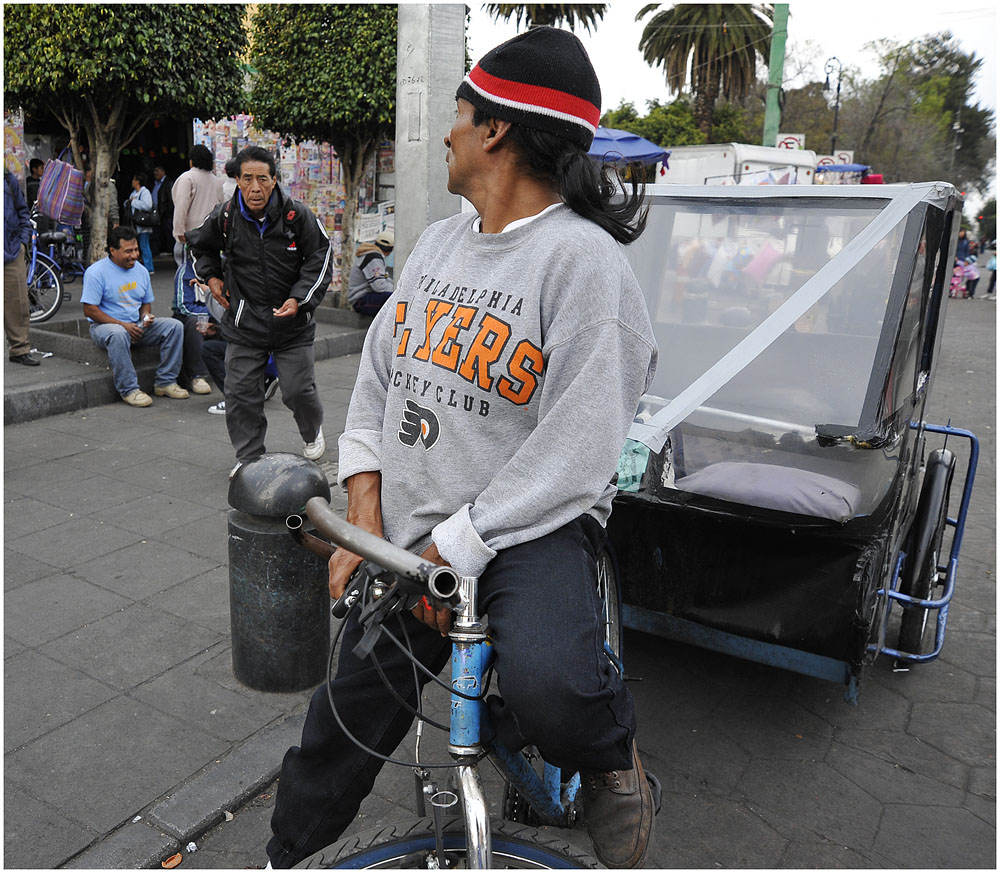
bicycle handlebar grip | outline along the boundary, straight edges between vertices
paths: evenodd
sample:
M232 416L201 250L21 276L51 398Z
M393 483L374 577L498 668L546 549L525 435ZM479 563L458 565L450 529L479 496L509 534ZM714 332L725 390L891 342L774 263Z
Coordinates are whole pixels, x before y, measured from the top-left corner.
M397 575L418 583L437 599L454 606L459 603L459 578L453 568L430 564L414 554L379 537L353 525L338 517L331 509L328 502L321 497L311 497L306 504L307 514L320 533L348 551L360 556Z

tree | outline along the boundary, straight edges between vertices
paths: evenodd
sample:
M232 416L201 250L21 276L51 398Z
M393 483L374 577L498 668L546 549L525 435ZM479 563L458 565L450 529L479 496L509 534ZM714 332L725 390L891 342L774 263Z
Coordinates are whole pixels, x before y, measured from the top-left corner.
M507 22L513 17L519 30L523 18L528 28L539 26L557 26L564 25L573 31L579 23L589 32L605 14L608 4L516 4L488 3L483 5L487 12L494 20Z
M647 101L647 115L640 117L635 109L634 104L622 101L616 109L611 110L602 117L600 122L602 126L629 131L665 148L702 144L706 141L704 135L695 125L690 105L685 99L679 99L670 104L663 104L655 100Z
M805 147L821 154L829 154L833 124L833 112L823 88L823 82L811 82L801 87L784 91L781 117L783 130L798 132L805 135ZM838 130L838 135L842 137L842 130Z
M250 93L250 107L257 124L289 138L328 141L333 145L343 168L346 200L343 224L342 290L345 294L354 252L354 229L360 183L380 141L395 134L397 9L395 5L297 4L260 4L252 19L251 62L256 70Z
M224 116L242 107L241 57L246 43L243 5L163 5L7 4L4 11L4 100L8 106L19 105L35 115L50 114L66 129L76 165L82 170L84 149L89 153L93 178L90 190L91 227L96 231L105 226L112 198L111 173L121 152L154 117ZM93 261L102 258L107 243L103 232L93 232L88 256Z
M647 64L663 67L669 89L679 94L689 79L694 101L694 115L697 125L708 140L712 138L712 115L719 95L735 101L751 91L755 84L758 58L766 63L769 56L772 21L771 7L749 4L680 4L654 14L643 29L639 45ZM637 21L658 9L660 4L647 4L636 15Z
M977 215L977 231L976 235L978 240L985 241L996 239L996 199L992 198L983 204Z
M994 120L992 111L969 103L974 87L973 78L983 62L961 51L947 31L904 44L881 39L867 45L879 58L882 73L871 82L849 76L848 97L841 102L842 141L856 151L856 159L872 166L890 182L941 180L952 181L961 191L974 187L985 191L992 175L992 159L995 151Z

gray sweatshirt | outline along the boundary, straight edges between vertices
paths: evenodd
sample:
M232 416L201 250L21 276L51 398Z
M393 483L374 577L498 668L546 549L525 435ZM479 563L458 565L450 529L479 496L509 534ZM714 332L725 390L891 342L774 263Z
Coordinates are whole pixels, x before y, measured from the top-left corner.
M369 329L343 435L339 442L339 481L361 472L381 471L384 533L392 543L420 552L433 540L442 556L462 574L479 576L498 550L543 536L586 512L605 524L616 489L610 482L641 394L649 385L655 368L656 348L644 300L620 245L598 226L562 206L502 235L475 233L471 214L459 214L428 227L407 260L396 289Z

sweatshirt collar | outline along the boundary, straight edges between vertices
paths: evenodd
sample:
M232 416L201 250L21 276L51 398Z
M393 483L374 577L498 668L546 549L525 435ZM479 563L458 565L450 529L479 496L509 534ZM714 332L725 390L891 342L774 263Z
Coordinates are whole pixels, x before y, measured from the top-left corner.
M539 212L533 215L514 220L506 225L499 233L506 233L531 222L552 211L563 204L561 201L549 205ZM482 221L481 217L477 215L474 220L472 229L474 233L481 233Z

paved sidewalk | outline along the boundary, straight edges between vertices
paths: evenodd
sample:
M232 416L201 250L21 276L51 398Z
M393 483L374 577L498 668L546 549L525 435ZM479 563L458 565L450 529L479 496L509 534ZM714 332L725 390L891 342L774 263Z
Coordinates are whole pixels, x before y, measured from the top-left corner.
M296 741L308 694L255 693L236 682L231 672L226 525L228 471L234 461L223 418L204 412L219 395L179 401L157 398L150 409L132 409L119 402L4 427L5 741L5 865L9 867L158 867L161 860L196 839L200 850L183 868L262 865L272 782L285 747ZM844 704L840 687L639 634L627 633L626 652L640 719L639 748L666 788L652 867L995 867L995 312L992 302L950 301L931 418L970 427L983 439L980 473L945 650L940 661L902 674L882 662L870 671L857 708ZM326 412L327 470L330 477L359 357L352 355L318 362L317 377ZM412 793L409 772L387 767L355 828L408 815ZM267 404L270 450L300 452L301 440L278 396ZM33 374L41 387L64 363L48 358Z

